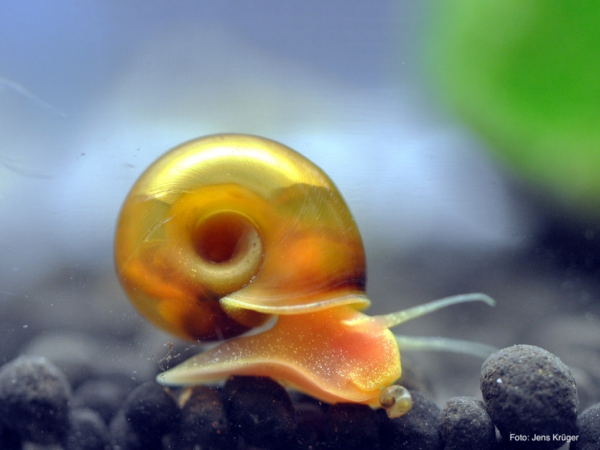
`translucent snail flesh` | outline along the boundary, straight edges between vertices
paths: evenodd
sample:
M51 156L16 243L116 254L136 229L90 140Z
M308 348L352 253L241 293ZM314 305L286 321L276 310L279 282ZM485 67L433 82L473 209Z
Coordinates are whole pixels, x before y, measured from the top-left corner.
M360 312L371 304L365 293L365 255L361 237L346 204L330 179L315 165L291 149L273 141L253 136L231 134L203 137L175 148L156 161L137 181L123 204L116 231L115 258L117 273L126 293L141 313L159 327L186 340L225 341L159 376L163 384L186 385L219 380L235 374L269 376L326 402L353 402L386 407L389 415L400 416L410 408L410 395L406 401L407 391L387 390L401 375L399 339L388 328L453 303L478 300L493 304L489 297L479 294L452 297L388 315L371 317ZM275 315L276 325L256 335L239 336L262 324Z

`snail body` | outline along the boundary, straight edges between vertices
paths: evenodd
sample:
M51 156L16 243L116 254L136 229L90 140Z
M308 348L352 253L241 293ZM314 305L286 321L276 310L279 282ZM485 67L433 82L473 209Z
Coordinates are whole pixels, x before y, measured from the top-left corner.
M204 137L176 147L153 164L135 183L121 209L115 240L115 263L121 284L136 308L155 325L181 338L197 341L224 341L217 346L158 376L160 383L186 385L222 379L234 374L270 376L328 403L353 402L378 406L381 392L401 376L400 355L397 340L389 328L408 319L456 302L492 299L479 295L442 301L385 316L370 317L360 312L371 304L365 293L366 273L365 253L357 226L344 201L331 180L321 170L294 150L269 140L253 136L230 134ZM272 328L250 336L239 336L266 323L271 316L278 319ZM395 416L406 412L411 404L405 404Z
M172 385L187 385L223 379L231 375L269 376L329 403L348 402L363 403L378 407L381 388L392 384L401 376L400 355L394 335L371 318L348 305L344 305L304 314L279 316L275 325L267 331L247 337L231 340L191 358L179 366L161 375L161 382Z

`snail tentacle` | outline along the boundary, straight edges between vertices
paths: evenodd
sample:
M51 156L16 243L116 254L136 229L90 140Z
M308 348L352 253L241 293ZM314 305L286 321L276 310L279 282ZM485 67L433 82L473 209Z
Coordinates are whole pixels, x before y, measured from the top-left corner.
M499 350L499 349L493 346L477 342L440 337L416 337L400 335L395 335L400 351L442 351L462 354L485 358Z
M416 306L400 311L384 315L374 316L372 320L377 320L380 324L386 328L391 328L405 322L422 316L452 305L469 302L481 301L491 306L495 306L496 302L492 298L485 294L479 293L471 293L469 294L464 294L447 297Z

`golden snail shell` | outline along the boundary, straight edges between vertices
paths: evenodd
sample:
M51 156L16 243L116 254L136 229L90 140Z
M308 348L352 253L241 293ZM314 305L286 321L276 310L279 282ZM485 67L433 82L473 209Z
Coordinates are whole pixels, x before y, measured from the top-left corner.
M211 136L191 141L169 151L144 172L132 188L122 208L117 227L115 249L117 273L125 290L137 308L156 325L180 337L196 340L218 340L235 336L263 323L269 315L306 313L344 304L364 308L371 302L364 296L365 278L365 255L358 229L344 201L329 178L317 167L298 153L276 142L253 136L231 134Z

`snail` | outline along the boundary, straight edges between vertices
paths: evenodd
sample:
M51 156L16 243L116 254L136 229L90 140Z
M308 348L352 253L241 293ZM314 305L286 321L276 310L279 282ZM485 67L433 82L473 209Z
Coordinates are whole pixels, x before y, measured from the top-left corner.
M328 403L351 402L384 407L392 418L408 412L412 403L407 390L394 384L401 376L399 345L464 350L462 341L427 341L394 336L388 328L451 304L481 300L493 306L494 301L481 293L451 297L391 314L371 317L361 312L371 304L365 292L366 279L365 254L359 230L345 202L331 180L319 168L292 149L273 141L249 135L223 134L193 140L172 149L150 166L134 185L120 210L115 241L115 265L121 284L135 307L153 324L181 338L196 341L223 341L219 344L158 376L158 381L167 385L190 385L226 379L230 375L268 376ZM489 353L489 347L479 346L480 353Z

